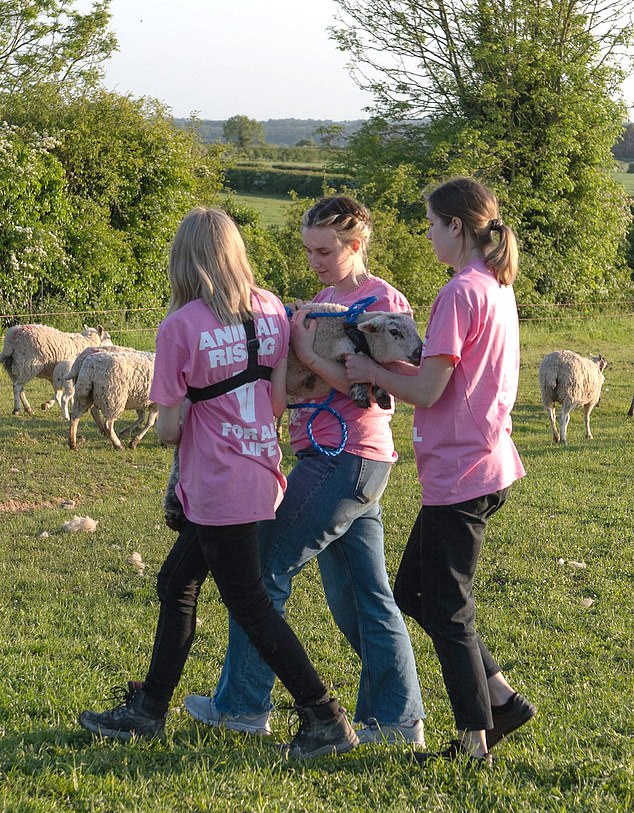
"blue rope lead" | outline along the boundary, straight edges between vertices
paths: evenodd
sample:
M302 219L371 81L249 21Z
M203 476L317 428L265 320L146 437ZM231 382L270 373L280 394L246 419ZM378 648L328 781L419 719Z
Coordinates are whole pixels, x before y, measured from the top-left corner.
M346 445L348 437L347 425L339 412L330 406L336 392L333 388L325 401L321 403L309 402L291 405L287 405L287 409L313 408L313 412L309 418L307 424L307 433L313 447L318 453L333 457L340 454L344 449ZM321 446L316 440L313 433L312 425L317 416L323 411L330 413L338 420L341 427L341 441L336 450L331 449Z

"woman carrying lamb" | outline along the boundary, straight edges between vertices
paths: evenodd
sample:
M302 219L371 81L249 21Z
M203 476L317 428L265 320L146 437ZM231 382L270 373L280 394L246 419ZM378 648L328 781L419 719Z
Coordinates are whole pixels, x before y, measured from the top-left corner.
M348 437L344 452L333 456L315 451L306 429L312 410L293 410L290 420L290 440L297 462L289 476L287 492L273 519L259 523L263 579L276 607L282 612L291 593L292 579L312 558L317 557L326 596L334 619L362 662L355 717L363 726L357 731L360 743L411 743L424 746L423 708L411 642L390 588L385 563L380 501L396 456L390 426L393 409L382 409L374 403L369 409L360 408L349 398L349 384L342 364L318 357L312 349L316 322L297 312L292 325L292 343L299 360L337 390L332 405L347 423ZM410 304L400 292L368 270L365 259L372 228L370 214L364 206L345 195L320 199L302 218L302 236L310 265L325 288L316 295L314 304L332 302L349 307L362 298L377 297L367 310L411 312ZM190 695L184 703L194 718L206 724L257 734L270 734L269 715L275 676L237 624L230 619L229 646L214 697ZM321 413L312 426L317 446L333 451L341 441L341 425L331 416Z

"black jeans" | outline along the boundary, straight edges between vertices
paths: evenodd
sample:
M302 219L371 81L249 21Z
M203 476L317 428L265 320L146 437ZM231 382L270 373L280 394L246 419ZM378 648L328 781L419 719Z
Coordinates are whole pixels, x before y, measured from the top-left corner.
M398 570L394 588L394 597L401 611L415 619L430 636L437 654L458 729L480 730L492 728L493 724L487 679L501 670L475 630L475 607L473 593L473 582L487 522L490 516L504 504L509 488L476 499L448 506L423 506L412 530Z
M310 662L301 644L283 617L275 610L262 581L256 523L226 526L204 526L187 522L158 574L157 590L161 605L151 663L143 686L158 713L165 712L180 678L195 635L197 602L201 586L210 572L216 582L222 601L263 658L277 675L299 705L307 705L320 699L326 692L326 688Z

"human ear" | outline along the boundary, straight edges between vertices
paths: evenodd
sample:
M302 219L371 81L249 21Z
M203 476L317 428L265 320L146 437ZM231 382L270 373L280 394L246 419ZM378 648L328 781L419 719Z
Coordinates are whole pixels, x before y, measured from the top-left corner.
M451 224L452 228L457 235L461 233L463 228L462 220L457 217L452 217Z

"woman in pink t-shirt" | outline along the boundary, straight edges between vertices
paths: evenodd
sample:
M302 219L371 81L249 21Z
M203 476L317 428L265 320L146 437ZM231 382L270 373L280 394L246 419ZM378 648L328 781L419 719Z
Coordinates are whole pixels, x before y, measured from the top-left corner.
M157 588L161 606L150 666L144 683L130 682L124 704L105 712L82 712L79 723L94 734L120 739L162 735L169 703L179 681L195 636L197 595L210 572L225 605L260 654L294 697L301 726L287 749L290 756L307 757L349 750L359 742L342 708L326 688L288 624L273 605L262 580L257 523L273 517L287 483L279 468L281 457L274 420L286 407L285 379L289 337L288 322L283 304L271 293L256 287L241 236L231 218L222 211L198 207L185 216L176 234L170 256L171 307L168 315L159 327L154 375L150 398L159 405L157 430L162 442L179 446L180 478L177 489L186 520L158 576Z
M457 178L436 188L427 199L428 236L440 261L454 268L454 276L440 291L433 306L426 333L421 367L407 370L387 370L356 354L345 361L350 382L374 382L404 401L414 404L414 444L422 492L422 506L406 547L393 590L400 609L415 619L430 635L440 661L460 738L439 754L415 753L417 761L423 765L433 755L452 760L462 755L483 765L492 764L490 749L502 738L527 722L537 712L534 706L511 688L476 631L473 580L488 518L504 504L511 484L526 473L511 438L511 412L516 396L519 372L519 341L517 312L512 287L517 271L517 244L514 232L499 219L497 199L488 189L470 178Z
M341 426L331 413L320 412L313 423L313 432L320 451L313 447L306 426L315 406L290 411L291 446L298 459L288 477L288 488L274 519L259 523L264 582L276 606L282 611L291 593L293 577L316 556L327 600L335 620L362 662L354 720L363 724L357 733L361 743L424 743L424 714L413 649L401 614L395 602L386 571L380 501L396 456L390 426L393 409L382 409L375 403L365 410L349 398L349 387L343 364L316 356L313 349L315 320L294 320L293 345L301 360L335 389L332 405L346 422L348 433L344 451L334 455L341 441ZM303 215L302 235L309 262L324 287L314 299L316 312L322 302L334 302L348 307L363 298L377 297L367 310L411 312L410 304L398 290L368 271L366 254L372 228L370 214L364 206L345 195L322 198ZM276 677L234 621L229 627L229 646L215 696L189 695L185 707L200 722L255 734L270 733L271 690Z

